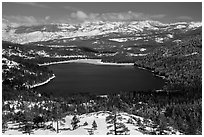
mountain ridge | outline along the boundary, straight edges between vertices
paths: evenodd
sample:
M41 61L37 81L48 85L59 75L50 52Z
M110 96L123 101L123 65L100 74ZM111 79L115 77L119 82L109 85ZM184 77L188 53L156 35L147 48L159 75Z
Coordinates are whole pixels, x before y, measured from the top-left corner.
M22 44L24 44L32 42L45 41L56 39L71 38L83 36L87 36L87 37L100 35L104 35L112 33L128 34L144 34L144 35L152 32L151 31L155 32L159 31L163 33L167 32L172 33L177 30L185 31L192 30L196 29L202 26L202 22L181 22L164 24L158 21L147 20L143 21L120 22L110 22L106 21L106 22L102 21L92 22L85 22L81 24L51 24L45 25L23 26L17 26L3 19L2 32L2 40Z

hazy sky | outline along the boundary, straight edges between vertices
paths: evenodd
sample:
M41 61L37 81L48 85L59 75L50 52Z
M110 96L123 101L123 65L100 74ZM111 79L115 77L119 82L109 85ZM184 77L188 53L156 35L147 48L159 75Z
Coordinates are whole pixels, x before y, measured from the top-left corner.
M56 23L77 23L87 21L96 21L100 20L107 21L117 21L142 20L146 19L157 20L166 23L170 22L185 21L202 21L202 2L162 2L127 2L75 2L77 3L71 2L66 2L68 3L62 2L50 2L52 3L44 2L35 3L29 2L16 3L6 2L2 2L2 12L3 18L15 23L26 24Z

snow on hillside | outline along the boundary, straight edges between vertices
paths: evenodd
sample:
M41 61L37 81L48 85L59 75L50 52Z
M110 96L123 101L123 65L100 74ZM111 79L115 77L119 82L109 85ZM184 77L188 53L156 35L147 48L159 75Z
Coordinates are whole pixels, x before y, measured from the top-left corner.
M127 53L127 56L146 56L148 54L137 54L131 53Z
M178 25L174 28L177 29L187 28L186 27L186 25Z
M110 132L111 128L109 128L110 124L107 123L107 117L111 115L112 113L108 111L98 111L100 112L87 113L89 114L76 115L79 120L78 126L74 131L71 124L72 119L74 116L70 114L65 116L62 121L59 121L59 133L57 133L55 129L57 129L57 122L53 122L53 124L54 130L46 129L34 129L32 134L37 135L57 135L55 134L64 135L92 135L90 134L97 135L106 135ZM148 134L151 132L155 131L155 133L157 133L156 129L152 128L152 123L150 120L137 116L123 112L118 112L117 115L116 122L124 124L125 126L128 130L127 134L132 135L139 135ZM18 130L19 123L15 123L9 122L8 125L8 130L3 133L3 135L19 135L23 134L22 131ZM168 130L164 131L165 133L170 134L181 134L181 133L169 127L172 130ZM97 125L95 129L93 127L93 121L95 121ZM51 121L44 123L47 125L51 125L52 123Z
M140 51L142 52L146 50L145 48L141 48Z
M177 22L175 23L171 23L168 25L187 25L187 22Z
M115 38L113 39L108 39L111 41L122 42L126 42L128 40L125 38Z
M155 38L155 41L158 43L163 43L163 38Z
M102 22L104 21L96 22L87 22L80 24L76 25L64 24L50 24L56 27L53 31L49 30L49 28L44 28L47 26L41 26L41 29L35 29L35 27L31 28L31 32L27 32L26 30L18 32L19 27L18 27L7 21L3 21L2 26L2 39L6 41L23 44L31 42L46 41L56 39L68 38L72 38L82 36L90 36L103 35L113 33L117 33L132 34L136 35L142 33L148 33L144 30L153 31L165 31L169 29L171 30L176 29L194 29L199 27L202 26L202 22L189 22L191 23L184 22L172 23L168 24L164 24L160 22L147 20L148 21L143 21L121 22Z
M20 64L14 61L11 61L6 58L3 57L2 60L2 65L6 65L10 68L15 67L19 65Z
M19 63L18 63L14 61L8 60L7 58L3 57L2 60L2 67L3 65L2 70L4 74L5 71L9 71L11 68L15 68L19 69L18 65L19 67Z
M188 28L193 29L199 27L203 26L202 25L202 22L190 22L189 26L188 27Z

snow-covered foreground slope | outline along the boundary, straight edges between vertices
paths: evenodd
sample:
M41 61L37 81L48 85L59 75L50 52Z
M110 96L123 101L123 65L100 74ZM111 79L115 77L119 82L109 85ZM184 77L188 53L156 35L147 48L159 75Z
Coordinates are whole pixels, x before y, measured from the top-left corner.
M100 112L87 113L89 114L76 115L79 120L78 126L74 131L71 124L72 119L74 116L70 114L71 115L67 115L60 121L59 122L59 133L58 133L54 130L40 128L38 129L34 129L32 134L37 135L46 135L44 134L55 135L57 134L62 135L92 135L90 134L97 135L105 135L110 134L111 130L113 130L113 123L111 127L111 124L107 122L107 117L114 114L108 111L98 111ZM116 122L124 124L128 131L121 134L136 135L148 134L153 133L153 132L157 134L157 129L152 127L152 121L145 119L141 117L122 112L118 112L117 115ZM11 123L11 121L8 125L8 130L3 133L5 135L18 135L23 134L22 131L18 131L19 123ZM179 132L174 130L170 127L169 130L163 131L167 134L180 134ZM95 121L97 126L94 130L92 125L93 121ZM57 129L57 122L53 122L53 124L54 129ZM45 125L51 125L52 123L51 121L45 123ZM84 124L85 122L89 123L85 126Z

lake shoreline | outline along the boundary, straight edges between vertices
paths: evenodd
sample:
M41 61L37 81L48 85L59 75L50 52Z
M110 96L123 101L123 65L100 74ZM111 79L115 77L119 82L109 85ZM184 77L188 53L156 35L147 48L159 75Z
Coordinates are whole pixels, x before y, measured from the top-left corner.
M140 69L146 70L151 72L157 77L163 78L162 79L167 81L167 77L162 75L159 75L158 72L156 72L153 70L143 66L141 66L137 64L133 65Z
M140 66L136 65L133 63L114 63L106 62L102 62L102 59L77 59L73 60L69 60L63 61L53 62L41 64L37 64L40 66L47 66L60 64L73 63L82 63L87 64L100 65L115 66L134 66L138 68L138 69L142 69L148 71L149 71L155 75L157 77L159 77L163 79L164 80L166 80L165 76L161 76L157 74L153 71L147 68ZM54 73L53 76L49 78L45 81L34 85L30 86L30 88L34 88L37 87L42 86L48 83L53 79L55 78L55 77Z
M106 62L102 62L102 59L74 59L76 60L71 60L63 61L53 62L41 64L37 64L40 66L46 66L58 64L71 63L84 63L98 65L107 65L122 66L134 66L134 63L116 63Z
M46 63L42 64L37 64L40 66L46 66L59 64L72 63L84 63L98 65L107 65L122 66L134 66L134 63L116 63L102 62L102 59L76 59L74 60L61 61L55 62ZM46 81L36 84L30 86L31 89L37 87L42 86L48 83L53 79L55 78L55 75L53 75L53 76L47 79Z
M53 79L56 77L53 73L52 77L49 78L43 82L35 84L30 86L30 89L37 87L42 86L48 83Z

